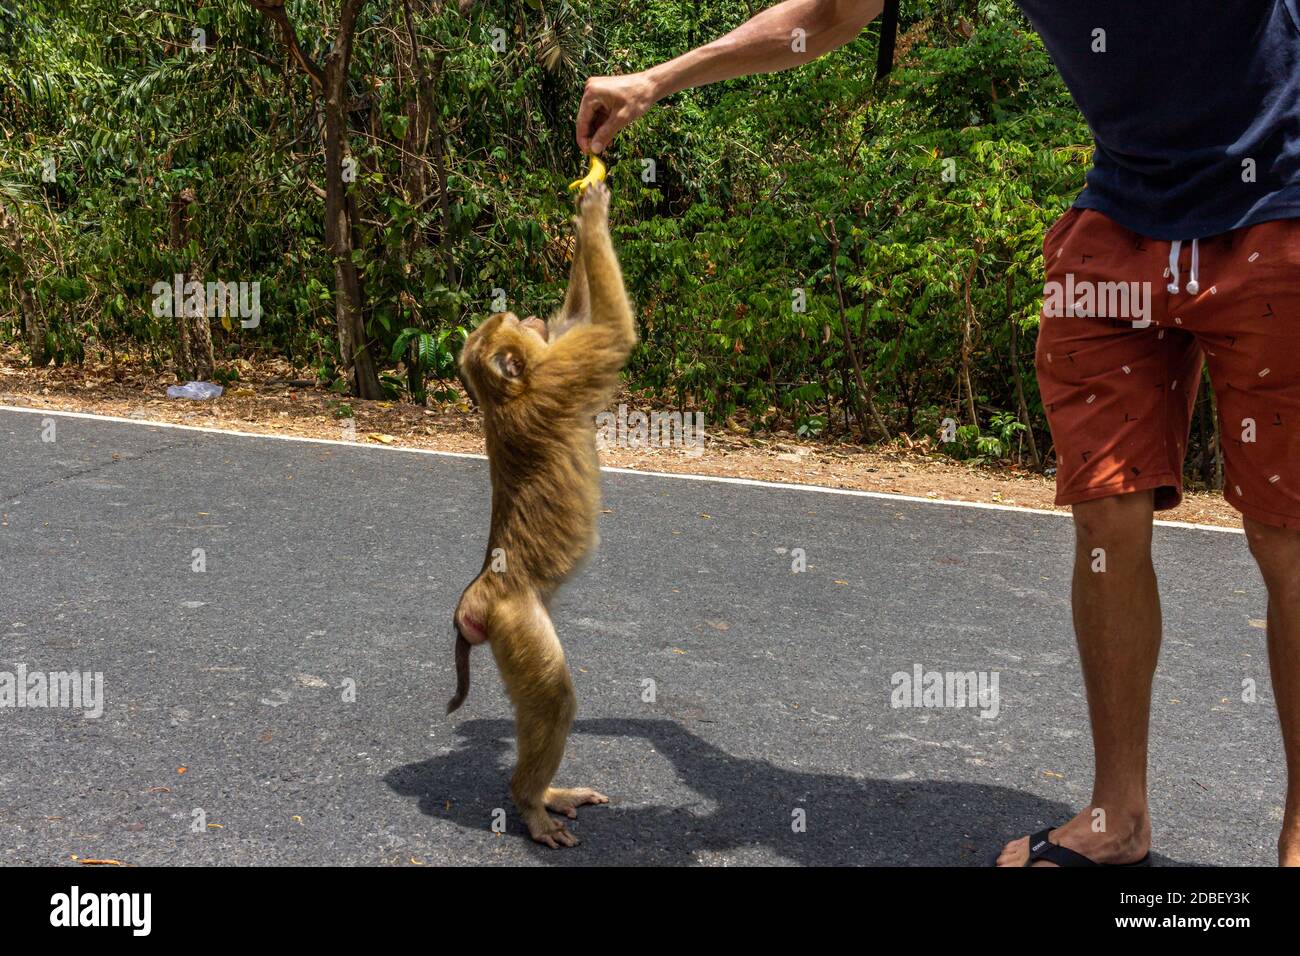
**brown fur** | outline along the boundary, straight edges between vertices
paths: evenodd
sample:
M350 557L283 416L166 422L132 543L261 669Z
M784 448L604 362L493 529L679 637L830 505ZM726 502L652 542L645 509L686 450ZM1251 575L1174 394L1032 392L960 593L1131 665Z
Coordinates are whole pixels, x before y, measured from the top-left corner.
M608 802L604 796L591 790L551 789L576 709L576 699L565 657L549 615L549 600L594 544L600 494L593 417L614 396L620 372L636 340L632 313L608 231L608 190L599 183L588 188L580 202L574 260L565 302L547 324L547 338L506 312L492 315L468 337L460 359L461 375L482 411L492 487L492 504L488 546L482 570L464 591L455 613L457 689L447 711L460 707L469 689L469 647L487 641L516 712L518 759L511 785L513 797L533 838L550 846L575 845L576 839L546 809L575 817L578 804ZM493 570L494 554L504 555L505 568Z

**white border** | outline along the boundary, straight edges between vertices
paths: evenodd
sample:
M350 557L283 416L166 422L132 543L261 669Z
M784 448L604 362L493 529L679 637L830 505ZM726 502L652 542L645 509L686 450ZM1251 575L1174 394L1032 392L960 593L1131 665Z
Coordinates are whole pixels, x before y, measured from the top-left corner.
M732 477L650 471L610 466L604 466L601 471L613 473L819 493L985 510L1016 512L1064 518L1071 517L1068 512L1009 505L935 498L851 489L842 489L815 485ZM479 454L292 435L280 435L88 413L0 404L0 411L50 415L158 428L165 428L240 437L289 441L430 455L455 458L484 460L487 456ZM1157 526L1244 535L1244 529L1156 519Z

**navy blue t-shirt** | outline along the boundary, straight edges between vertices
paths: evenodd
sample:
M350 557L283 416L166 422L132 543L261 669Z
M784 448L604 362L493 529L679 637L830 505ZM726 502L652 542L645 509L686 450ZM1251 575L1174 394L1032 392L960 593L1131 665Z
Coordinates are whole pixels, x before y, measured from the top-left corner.
M1093 166L1075 206L1095 209L1138 233L1161 240L1202 238L1254 223L1278 218L1300 218L1300 0L1017 0L1046 46L1096 139Z

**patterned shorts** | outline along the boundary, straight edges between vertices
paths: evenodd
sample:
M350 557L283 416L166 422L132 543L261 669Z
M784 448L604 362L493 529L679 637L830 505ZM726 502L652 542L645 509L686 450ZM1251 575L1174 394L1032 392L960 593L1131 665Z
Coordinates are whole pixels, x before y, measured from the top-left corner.
M1181 501L1183 461L1203 362L1207 363L1219 406L1223 444L1226 499L1246 516L1267 525L1300 529L1300 219L1268 221L1195 242L1154 241L1125 228L1095 210L1072 208L1049 229L1044 244L1046 282L1036 361L1038 380L1057 453L1057 504L1067 505L1129 492L1153 490L1156 509L1169 509Z

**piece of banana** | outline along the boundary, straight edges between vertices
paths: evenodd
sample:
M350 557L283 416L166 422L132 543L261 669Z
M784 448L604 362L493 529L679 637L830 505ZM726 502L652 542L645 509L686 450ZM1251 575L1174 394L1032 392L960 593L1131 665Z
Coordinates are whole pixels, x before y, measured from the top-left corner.
M590 168L586 176L569 184L568 190L578 190L580 194L591 184L604 181L606 177L606 166L597 155L593 154L590 157Z

